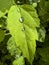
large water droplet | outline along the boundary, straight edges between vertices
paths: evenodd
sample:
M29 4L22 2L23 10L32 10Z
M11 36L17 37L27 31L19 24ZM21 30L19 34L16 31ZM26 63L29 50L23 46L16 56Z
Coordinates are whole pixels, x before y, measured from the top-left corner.
M20 19L21 24L22 22L23 24L24 19L22 16Z

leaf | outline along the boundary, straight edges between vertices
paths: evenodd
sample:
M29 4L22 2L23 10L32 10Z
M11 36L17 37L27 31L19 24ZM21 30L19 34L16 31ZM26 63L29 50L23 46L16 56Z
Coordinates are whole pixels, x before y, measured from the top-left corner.
M12 54L11 55L15 56L15 58L16 58L20 57L21 53L21 50L17 47L15 42L13 38L14 37L10 37L7 43L7 49L10 51L8 52Z
M13 61L13 65L25 65L24 60L24 58L22 56L16 60Z
M45 38L46 29L45 31L44 27L40 27L39 29L38 27L38 41L43 42L44 42Z
M13 0L0 0L0 11L5 12L6 10L10 10L9 9L13 4Z
M7 25L9 30L10 30L11 35L13 36L14 40L15 41L17 46L20 47L21 51L22 50L24 57L27 57L29 59L28 49L25 37L24 31L22 31L23 27L22 25L24 24L21 24L19 20L21 16L19 12L19 10L17 6L12 6L9 12L8 17L8 23L7 21L8 25ZM18 11L17 12L17 10L18 10ZM15 15L15 13L16 13L16 14Z
M12 6L11 9L9 10L9 13L8 13L7 26L13 38L14 38L14 41L15 41L16 45L20 48L21 51L22 51L22 54L23 54L24 58L27 58L28 60L32 64L32 62L34 58L35 52L36 51L36 41L38 39L38 34L37 34L37 31L34 25L34 27L32 25L33 25L33 23L32 24L30 22L32 22L32 17L24 10L21 8L22 9L22 13L24 11L24 15L22 15L22 16L25 16L24 18L25 23L24 22L22 23L22 22L20 22L21 14L20 14L20 11L19 8L16 6ZM28 20L28 19L27 20L25 15L28 15L28 17L30 17L30 19ZM29 21L29 20L31 20ZM26 23L26 22L28 22ZM15 14L16 13L16 14ZM30 23L30 24L29 24ZM34 24L35 25L35 24ZM31 27L32 26L32 27ZM32 53L32 54L31 53Z
M5 36L5 32L2 30L0 30L0 42L2 42Z

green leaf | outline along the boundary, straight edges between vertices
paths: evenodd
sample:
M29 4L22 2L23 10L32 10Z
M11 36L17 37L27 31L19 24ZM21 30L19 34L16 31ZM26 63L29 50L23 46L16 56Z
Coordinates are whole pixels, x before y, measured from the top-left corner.
M45 38L46 29L45 31L44 27L40 27L39 29L38 27L38 41L43 42L44 42Z
M5 32L2 30L0 30L0 42L2 42L5 36Z
M23 54L24 58L27 58L28 60L32 64L32 62L34 58L35 52L36 51L36 41L38 39L38 34L37 34L37 31L36 28L35 28L36 26L34 26L35 24L32 22L33 19L32 19L32 16L31 15L30 16L29 13L22 9L21 7L21 11L23 11L21 13L23 12L23 14L22 15L20 14L20 11L19 8L16 6L12 6L11 9L9 10L9 13L8 13L7 26L13 38L13 37L16 44L20 49L22 51L22 54ZM24 17L24 21L22 22L20 21L21 16ZM31 17L28 19L26 18L26 16ZM17 13L15 14L15 13ZM23 14L25 14L23 15ZM24 22L24 21L26 21ZM28 22L26 23L26 22ZM34 25L32 26L32 25ZM32 22L32 23L31 22ZM30 24L29 24L30 23ZM34 27L33 26L34 26ZM31 54L32 53L32 54Z
M24 60L24 58L22 56L16 60L13 61L13 65L25 65Z
M5 12L6 10L10 10L9 9L13 4L13 0L0 0L0 11Z
M11 39L10 37L7 43L7 49L10 51L8 52L12 54L11 55L15 56L15 58L16 58L20 57L21 53L20 49L17 47L15 42L12 36Z
M29 56L28 49L25 37L24 31L22 31L23 27L23 26L22 22L21 24L19 20L21 16L19 10L17 6L12 6L9 12L8 17L8 23L7 21L8 25L7 25L9 29L12 36L13 36L14 40L15 41L17 46L19 47L19 45L21 50L22 50L24 57L27 57L29 60ZM16 14L15 15L15 13L16 13Z

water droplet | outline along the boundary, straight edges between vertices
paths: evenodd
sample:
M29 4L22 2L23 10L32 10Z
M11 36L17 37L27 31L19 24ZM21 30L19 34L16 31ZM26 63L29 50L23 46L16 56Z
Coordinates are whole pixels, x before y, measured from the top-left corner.
M18 0L18 1L15 2L19 5L22 5L23 2Z
M24 29L26 28L22 28L22 31L26 30Z
M22 22L23 24L24 19L22 16L20 19L21 24Z

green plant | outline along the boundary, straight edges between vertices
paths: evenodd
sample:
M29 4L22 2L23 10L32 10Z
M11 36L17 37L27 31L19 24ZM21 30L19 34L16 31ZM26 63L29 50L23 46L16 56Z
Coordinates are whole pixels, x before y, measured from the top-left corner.
M38 13L37 15L37 9L36 11L37 5L38 7L37 1L33 3L33 1L31 0L24 0L26 1L22 0L23 1L19 0L20 1L16 0L3 0L5 1L0 0L0 56L1 60L0 61L0 65L30 65L34 64L35 59L37 58L38 61L38 57L36 56L36 52L40 55L45 59L45 57L41 55L44 55L44 49L47 50L45 48L43 49L42 47L43 51L38 48L37 49L37 44L35 44L40 42L42 46L42 43L44 43L45 37L45 32L46 34L45 29L44 27L46 27L41 24L40 23L41 19L40 21L39 14L38 16L39 12ZM42 62L44 61L40 60L39 63L41 61ZM46 61L49 59L45 60ZM46 52L45 53L46 55ZM48 59L48 56L47 57Z

